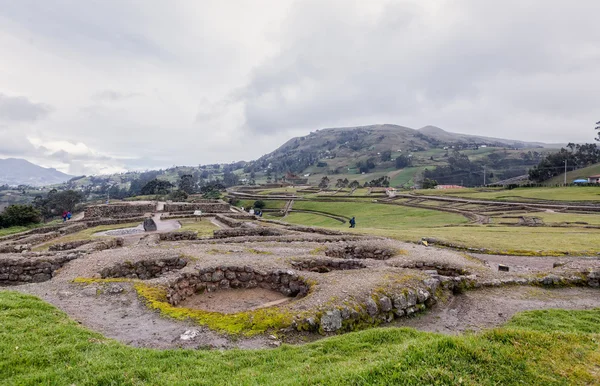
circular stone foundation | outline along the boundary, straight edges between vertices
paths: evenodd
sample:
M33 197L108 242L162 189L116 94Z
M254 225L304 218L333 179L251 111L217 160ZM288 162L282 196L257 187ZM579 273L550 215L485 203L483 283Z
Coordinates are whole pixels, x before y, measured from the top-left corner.
M294 299L279 292L263 288L257 287L249 289L234 289L224 290L208 293L195 294L187 298L180 303L177 307L196 309L227 314L249 311L284 304Z
M242 267L236 266L220 266L218 267L202 268L193 273L186 273L171 282L167 289L167 301L174 306L178 306L189 298L199 296L196 294L209 294L224 291L230 292L226 295L217 295L227 297L239 294L242 298L247 297L248 302L257 306L266 303L283 299L282 297L303 297L309 292L309 285L292 270L281 270L265 271L247 266ZM258 288L268 291L255 291L254 294L260 294L259 299L263 298L267 300L251 300L252 292L242 295L243 290L250 290ZM268 292L273 292L280 297L270 300L274 295L267 296Z

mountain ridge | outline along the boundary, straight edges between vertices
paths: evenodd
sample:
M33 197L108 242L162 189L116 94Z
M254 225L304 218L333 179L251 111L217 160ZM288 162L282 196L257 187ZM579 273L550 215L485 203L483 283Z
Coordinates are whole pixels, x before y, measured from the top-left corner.
M53 168L46 168L35 164L20 158L6 158L0 160L0 185L22 185L39 186L56 184L64 182L74 177L61 172Z

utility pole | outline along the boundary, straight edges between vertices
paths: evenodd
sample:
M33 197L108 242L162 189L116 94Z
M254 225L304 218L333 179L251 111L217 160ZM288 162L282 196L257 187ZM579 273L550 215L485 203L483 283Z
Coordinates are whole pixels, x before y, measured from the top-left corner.
M483 181L483 185L485 188L486 184L486 165L484 165Z
M567 159L565 159L565 167L564 182L565 187L567 183Z

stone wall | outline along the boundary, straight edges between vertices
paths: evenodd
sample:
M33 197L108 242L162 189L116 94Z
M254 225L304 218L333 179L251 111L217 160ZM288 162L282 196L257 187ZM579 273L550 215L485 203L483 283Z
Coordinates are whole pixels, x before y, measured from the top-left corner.
M225 213L230 212L230 206L226 202L219 200L218 202L202 203L166 203L164 207L164 212L180 212L200 210L204 213Z
M240 288L254 288L258 287L277 291L287 296L294 297L303 297L309 292L309 285L292 270L281 270L265 271L246 266L220 266L200 269L194 273L186 273L170 283L167 292L167 299L169 303L175 306L193 294L206 291L213 292L221 289Z
M221 229L213 231L213 238L218 239L237 237L248 236L279 236L284 234L284 232L278 229L274 228L260 227L254 228L243 228Z
M358 243L354 244L348 244L340 246L339 245L329 246L325 253L326 256L346 259L365 259L367 258L381 260L385 260L390 258L397 254L397 251L393 249L385 247L375 243Z
M194 240L198 239L197 233L193 231L178 231L180 232L174 231L176 232L168 232L159 234L159 237L160 241L173 241L190 240Z
M56 224L58 225L45 226L9 235L0 237L0 242L3 242L22 238L29 235L46 233L59 231L58 230L66 225L62 224Z
M286 228L289 230L307 233L315 233L325 235L340 235L349 234L351 233L342 232L335 230L323 228L316 227L302 226L290 226Z
M126 262L118 264L112 267L108 267L101 270L100 274L102 278L122 278L145 279L149 279L154 278L167 272L182 269L187 265L187 261L179 257L172 257L158 260L145 260L134 262Z
M11 240L0 244L0 253L16 253L24 251L30 250L34 245L43 243L50 240L61 236L60 232L56 232L51 232L39 234L32 234L16 240Z
M108 218L113 218L125 215L143 215L147 213L155 212L156 208L156 204L135 203L130 204L119 204L97 205L89 206L85 208L84 214L85 219Z
M220 222L230 227L234 228L241 227L244 223L243 221L239 221L232 218L228 216L221 215L217 215L215 218Z
M51 279L55 271L68 262L82 256L81 253L46 254L26 253L25 254L9 255L0 257L0 285L13 285L34 282L43 282Z
M74 249L93 242L95 241L91 239L87 240L80 240L63 243L59 243L49 246L49 251L64 251Z
M262 242L275 242L279 243L302 242L331 243L336 242L345 242L358 241L364 239L364 236L358 236L346 235L338 236L334 235L328 236L305 234L307 235L299 234L289 234L291 235L269 236L245 236L233 237L222 239L205 239L196 241L196 243L207 244L232 244L239 243Z
M86 222L87 227L94 227L104 225L112 225L130 223L140 222L140 223L144 221L148 217L134 217L132 218L109 219L99 219L90 221L86 221Z
M333 270L343 270L360 269L366 267L364 263L358 260L345 260L341 261L337 260L317 259L312 259L308 260L302 260L292 261L291 263L294 268L301 270L323 273L329 272Z

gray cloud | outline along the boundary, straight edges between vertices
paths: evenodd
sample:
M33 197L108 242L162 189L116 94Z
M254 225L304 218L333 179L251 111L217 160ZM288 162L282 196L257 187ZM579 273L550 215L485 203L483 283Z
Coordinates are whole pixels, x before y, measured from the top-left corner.
M533 0L455 0L451 1L387 0L360 1L322 0L157 1L109 0L96 2L0 0L0 50L2 54L0 113L0 155L26 156L67 172L86 174L119 169L140 169L252 159L271 151L294 135L304 135L317 128L380 123L393 123L417 128L431 123L450 131L546 142L592 141L600 91L600 33L596 19L600 11L599 1Z
M53 111L52 107L48 105L40 103L34 103L27 98L22 96L10 96L0 93L0 120L10 122L32 122L44 118Z
M102 102L106 101L111 102L116 102L129 99L140 95L139 93L127 92L123 92L112 90L102 90L92 96L92 99L97 102Z

